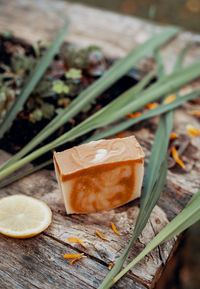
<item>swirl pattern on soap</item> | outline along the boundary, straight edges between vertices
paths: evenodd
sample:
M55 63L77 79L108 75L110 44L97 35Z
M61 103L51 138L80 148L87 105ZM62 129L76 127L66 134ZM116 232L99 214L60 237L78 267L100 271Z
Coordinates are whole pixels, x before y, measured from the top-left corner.
M131 149L127 147L127 145L121 141L117 139L113 139L112 141L106 142L107 143L101 141L93 142L90 143L82 146L81 150L80 147L75 147L72 152L71 157L72 161L74 162L80 167L84 168L87 164L91 166L94 165L98 165L104 163L105 161L107 162L111 161L113 162L118 159L119 159L119 156L123 161L123 156L125 155L126 156L131 155Z
M126 164L122 164L118 165L114 164L108 165L107 167L93 168L87 171L87 173L78 177L74 179L69 199L71 208L76 212L82 213L86 213L104 210L114 208L126 203L131 200L132 194L134 190L135 184L135 174L134 172L136 164L132 162L127 162Z

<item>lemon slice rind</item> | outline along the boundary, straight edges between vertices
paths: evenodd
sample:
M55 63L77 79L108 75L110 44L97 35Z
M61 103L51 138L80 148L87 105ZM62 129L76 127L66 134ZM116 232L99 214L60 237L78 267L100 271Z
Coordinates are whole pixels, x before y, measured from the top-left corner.
M10 196L0 199L0 233L15 238L28 238L36 235L40 233L46 229L50 224L52 220L52 213L50 209L47 204L40 200L21 194Z

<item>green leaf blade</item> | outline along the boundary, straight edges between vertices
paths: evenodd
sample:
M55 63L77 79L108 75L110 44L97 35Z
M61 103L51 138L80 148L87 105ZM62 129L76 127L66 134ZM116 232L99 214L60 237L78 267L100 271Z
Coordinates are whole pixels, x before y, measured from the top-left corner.
M113 84L116 81L126 73L144 57L151 53L156 49L165 43L170 39L175 36L179 33L180 29L176 27L167 27L162 32L154 35L148 40L144 43L135 48L131 53L124 58L116 62L105 74L86 89L59 114L22 150L17 154L9 161L4 165L0 168L2 169L14 163L18 160L36 147L40 143L70 119L74 117L85 106Z
M18 113L22 108L23 105L36 85L39 81L41 77L44 73L55 55L58 51L61 45L68 30L69 25L68 21L64 27L60 30L56 37L54 41L40 61L36 65L29 77L23 89L21 94L13 105L8 112L7 116L5 118L0 127L0 139L9 128L12 123L12 122Z

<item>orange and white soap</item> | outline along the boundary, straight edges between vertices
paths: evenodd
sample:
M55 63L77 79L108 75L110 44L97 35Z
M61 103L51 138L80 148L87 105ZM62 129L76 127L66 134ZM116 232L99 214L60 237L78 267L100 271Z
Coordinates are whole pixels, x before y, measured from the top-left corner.
M62 193L67 214L76 213L88 213L111 209L123 205L140 196L144 171L144 167L143 163L144 155L143 151L141 147L134 136L129 137L95 141L68 149L62 152L54 153L54 161L57 179Z

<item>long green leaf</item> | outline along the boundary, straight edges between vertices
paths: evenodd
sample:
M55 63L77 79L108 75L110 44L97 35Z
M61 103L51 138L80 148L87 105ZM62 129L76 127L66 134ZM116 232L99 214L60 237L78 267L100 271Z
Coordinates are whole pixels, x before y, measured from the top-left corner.
M96 140L101 138L105 138L123 131L132 126L142 121L166 112L170 110L174 109L181 105L183 103L191 99L196 98L199 94L200 96L200 90L193 92L182 97L178 98L174 101L166 105L167 104L162 104L156 108L152 110L150 110L142 114L134 119L129 119L120 123L109 128L97 134ZM92 136L91 140L89 137L88 141L91 141L94 137Z
M67 22L61 30L60 30L55 39L47 51L41 59L36 65L32 72L31 73L23 89L21 94L16 100L8 112L1 125L0 126L0 139L4 134L10 127L13 121L18 113L22 108L25 102L34 88L37 84L44 73L50 64L53 58L58 52L61 45L68 30L69 25L68 20Z
M0 189L7 186L16 181L24 177L34 173L35 172L42 169L43 168L53 163L53 160L51 159L49 160L48 160L44 162L39 165L33 167L29 169L27 169L19 173L4 180L0 183Z
M4 165L0 168L2 169L13 163L28 153L40 143L71 118L73 118L76 114L80 112L83 107L89 103L109 87L122 76L126 73L138 62L144 57L162 45L171 38L175 36L180 30L177 28L171 27L165 29L162 33L156 34L144 43L135 48L130 54L123 59L120 60L107 71L104 76L99 79L86 89L58 115L36 136L29 144L9 161Z
M112 286L124 275L134 266L140 261L148 254L154 249L161 244L178 235L186 229L188 228L199 220L200 220L200 189L192 198L191 200L185 209L176 217L169 223L167 224L165 228L160 231L156 236L134 260L127 266L116 276L114 278L110 280L109 284L105 287L102 288L107 289L108 289Z
M128 246L125 249L121 255L118 259L113 268L108 274L101 284L98 288L98 289L102 289L111 288L109 287L111 280L117 275L121 269L130 250L137 239L140 233L136 232L134 228L134 232L133 236L129 242ZM154 187L152 191L152 193L155 196L159 197L164 185L166 177L167 169L166 163L164 160L162 169L160 172L160 176ZM149 207L148 210L143 222L144 222L143 226L143 228L148 220L151 210ZM153 207L154 203L152 200L152 205Z
M84 134L96 128L100 127L105 124L104 115L102 115L102 116L99 120L99 122L94 122L94 120L93 116L83 122L79 125L72 129L56 140L46 145L30 154L24 158L6 168L0 172L0 179L1 179L27 163L35 159L45 153L62 144L66 143L66 142ZM108 124L116 120L120 117L122 117L133 110L135 107L140 108L146 103L149 101L149 100L148 93L145 93L145 95L148 99L144 101L142 97L140 103L138 100L134 100L130 105L127 105L117 112L117 116L116 114L109 115L106 124ZM164 94L169 90L166 84L163 85L163 89L159 89L159 93L158 95L155 91L155 98ZM95 113L99 115L99 112ZM177 85L179 86L180 81ZM173 86L176 87L176 85Z
M134 119L129 119L119 124L115 125L110 128L108 128L101 132L95 134L87 139L84 143L97 140L111 136L123 131L128 128L133 126L133 125L142 121L150 118L167 112L178 107L179 106L183 103L200 95L200 90L199 90L179 98L172 102L166 105L163 104L159 106L153 110L150 110L138 117ZM0 183L0 188L1 188L10 184L15 181L36 171L44 167L53 162L49 160L49 163L44 162L41 166L37 166L34 171L30 170L31 171L28 170L15 176L5 180Z
M136 98L141 91L149 82L155 74L155 71L152 71L144 77L140 82L128 90L113 101L107 106L110 107L111 105L115 105L116 110L118 106L120 109L122 106L126 104L132 99L132 100ZM47 125L32 141L16 154L1 166L0 169L1 170L7 167L12 164L18 160L30 151L39 141L40 134L43 139L45 135L45 137L49 134L46 131ZM51 130L51 126L49 123L49 130Z
M99 289L105 289L111 281L121 269L126 258L130 250L138 237L146 225L150 215L162 192L164 185L166 177L167 171L167 166L166 157L169 138L172 129L173 119L173 111L169 111L169 112L163 115L160 120L155 136L150 158L145 179L144 186L140 203L141 203L139 214L137 218L133 236L130 241L128 245L120 257L117 261L114 267L104 280ZM164 76L164 67L160 53L160 51L156 51L157 68L159 75L159 79L163 80ZM179 64L175 64L174 70L176 71L183 61L179 61L179 57L183 60L182 53L178 57L177 63Z

